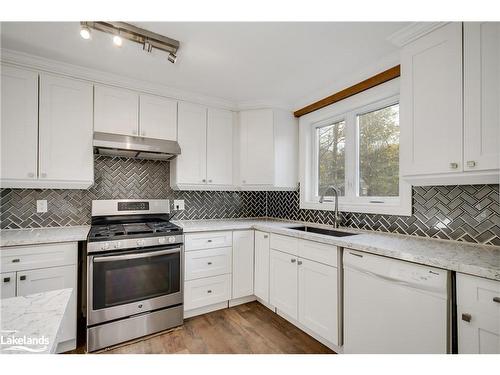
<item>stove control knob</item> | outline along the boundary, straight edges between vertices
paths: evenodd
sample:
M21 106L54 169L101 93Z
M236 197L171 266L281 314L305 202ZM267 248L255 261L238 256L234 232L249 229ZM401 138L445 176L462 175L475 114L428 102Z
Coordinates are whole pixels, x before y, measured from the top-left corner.
M144 240L140 239L142 240L137 240L137 245L139 246L143 246L144 244Z
M108 250L110 246L109 247L109 243L105 243L101 245L101 250Z
M159 237L158 240L159 244L163 244L166 243L166 237Z
M174 243L175 241L175 237L174 236L170 236L169 238L168 236L168 242L170 243Z

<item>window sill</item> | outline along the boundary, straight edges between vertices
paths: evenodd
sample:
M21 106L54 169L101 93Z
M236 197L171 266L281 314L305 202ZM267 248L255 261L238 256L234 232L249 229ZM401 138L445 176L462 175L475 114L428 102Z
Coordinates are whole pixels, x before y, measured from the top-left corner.
M367 213L372 214L396 215L401 216L411 216L412 212L411 204L394 203L365 203L343 202L339 199L339 211L344 212ZM300 209L308 209L330 211L335 211L335 204L330 202L326 203L321 203L314 201L304 201L300 200Z

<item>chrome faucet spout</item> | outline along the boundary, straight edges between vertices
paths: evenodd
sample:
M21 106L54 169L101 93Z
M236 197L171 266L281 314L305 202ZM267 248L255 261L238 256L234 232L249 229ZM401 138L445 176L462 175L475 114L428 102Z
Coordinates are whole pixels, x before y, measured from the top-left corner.
M334 220L333 227L337 229L340 221L338 209L338 201L339 193L338 189L334 186L330 184L323 192L319 199L319 203L330 202L334 202L335 204L334 216ZM335 200L334 201L330 200L325 200L324 198L326 194L331 191L334 195Z

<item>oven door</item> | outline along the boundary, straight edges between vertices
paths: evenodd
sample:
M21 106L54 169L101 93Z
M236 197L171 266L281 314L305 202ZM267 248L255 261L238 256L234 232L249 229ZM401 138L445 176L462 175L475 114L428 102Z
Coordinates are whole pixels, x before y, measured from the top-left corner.
M183 303L182 270L182 247L175 245L115 253L103 255L88 255L88 266L87 325L92 325L108 321L131 316L158 309Z

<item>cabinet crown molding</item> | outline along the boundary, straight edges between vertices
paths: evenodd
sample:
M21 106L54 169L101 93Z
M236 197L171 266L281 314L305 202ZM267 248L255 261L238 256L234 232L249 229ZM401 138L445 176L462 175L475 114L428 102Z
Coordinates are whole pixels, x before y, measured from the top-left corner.
M434 30L443 26L447 24L447 22L414 22L409 25L403 28L388 36L387 40L396 46L401 47L429 33Z

